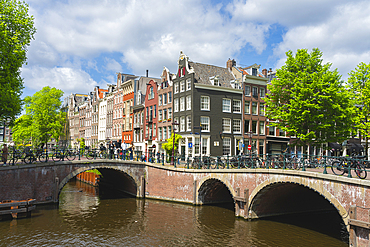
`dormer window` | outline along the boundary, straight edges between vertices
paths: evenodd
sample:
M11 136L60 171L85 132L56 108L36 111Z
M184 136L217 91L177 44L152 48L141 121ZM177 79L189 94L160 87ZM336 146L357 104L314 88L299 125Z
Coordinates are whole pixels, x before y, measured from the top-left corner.
M219 75L215 76L209 78L212 85L217 86L221 86L221 84L218 76Z

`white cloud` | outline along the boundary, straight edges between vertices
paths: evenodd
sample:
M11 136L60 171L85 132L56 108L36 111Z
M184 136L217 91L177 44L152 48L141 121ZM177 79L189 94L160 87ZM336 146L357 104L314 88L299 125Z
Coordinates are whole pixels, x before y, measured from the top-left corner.
M316 25L304 25L290 29L285 35L282 43L278 45L274 51L274 56L281 58L276 66L279 67L285 62L285 52L289 50L295 51L303 48L311 50L316 47L320 49L323 53L324 62L329 62L333 64L332 69L337 68L346 80L347 74L361 62L366 62L370 61L370 45L368 41L370 38L370 17L368 14L370 10L370 3L365 2L355 4L353 3L333 7L336 12L325 22L320 23Z
M63 91L64 91L64 96L68 96L71 92L76 93L87 93L93 90L94 86L97 86L97 83L85 72L81 70L77 70L69 68L52 68L52 69L41 67L27 67L22 69L22 76L25 80L25 87L37 91L41 90L43 87L47 86L54 87Z

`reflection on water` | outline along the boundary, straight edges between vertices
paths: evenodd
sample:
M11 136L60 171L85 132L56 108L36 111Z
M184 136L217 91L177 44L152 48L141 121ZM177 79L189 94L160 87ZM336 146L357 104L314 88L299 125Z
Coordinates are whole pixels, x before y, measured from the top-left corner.
M223 207L208 206L196 207L188 205L148 200L137 200L133 198L107 199L99 199L99 193L95 188L78 182L69 182L61 193L59 207L51 206L39 206L31 218L10 221L0 222L1 246L213 246L347 246L346 244L334 238L311 230L288 224L262 220L250 221L235 218L233 210ZM109 194L105 193L105 198L109 198Z

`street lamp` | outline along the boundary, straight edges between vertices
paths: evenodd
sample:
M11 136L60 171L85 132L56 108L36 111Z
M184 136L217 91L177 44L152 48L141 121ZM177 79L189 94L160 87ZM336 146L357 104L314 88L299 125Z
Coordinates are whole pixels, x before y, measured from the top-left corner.
M171 161L171 165L174 165L174 149L175 137L176 125L179 125L179 122L178 124L175 120L175 122L172 122L173 128L173 134L174 132L173 137L173 143L172 154Z

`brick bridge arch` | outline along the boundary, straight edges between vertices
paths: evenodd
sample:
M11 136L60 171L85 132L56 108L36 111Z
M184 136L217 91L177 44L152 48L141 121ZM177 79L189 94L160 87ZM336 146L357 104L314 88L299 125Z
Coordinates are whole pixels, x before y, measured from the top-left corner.
M196 189L196 204L201 205L205 204L216 203L229 202L228 198L229 194L232 200L235 195L232 184L228 180L223 178L224 177L217 174L213 174L215 175L210 175L203 178L199 182Z
M253 190L249 197L248 214L248 218L258 218L262 217L267 216L273 216L273 212L269 211L271 215L268 215L269 212L259 212L261 209L260 205L262 204L265 199L264 197L270 196L269 200L273 200L275 199L270 197L275 193L282 197L281 190L287 190L289 186L291 190L289 190L290 196L294 196L294 193L292 193L292 189L300 192L307 193L305 196L309 193L313 194L314 193L321 197L327 202L334 208L335 208L345 224L348 225L348 216L347 211L339 201L334 196L321 186L317 183L310 183L306 180L294 181L287 181L283 179L272 181L268 180L261 183ZM290 213L294 212L291 207L286 210L290 210ZM306 208L298 209L299 210L310 210ZM331 209L326 205L324 206L328 209ZM295 198L295 200L299 201L299 198Z
M71 179L75 177L79 174L86 171L90 170L95 169L99 170L103 175L104 177L104 170L110 170L115 172L119 174L122 173L120 177L125 179L126 177L126 181L129 181L128 187L125 192L132 195L137 197L141 197L141 195L137 192L139 192L138 188L140 188L141 184L140 178L131 170L127 170L123 169L122 168L121 166L113 165L106 165L102 164L104 165L88 166L80 167L76 169L71 172L61 180L58 186L57 198L54 200L58 200L60 192L61 192L63 188Z

